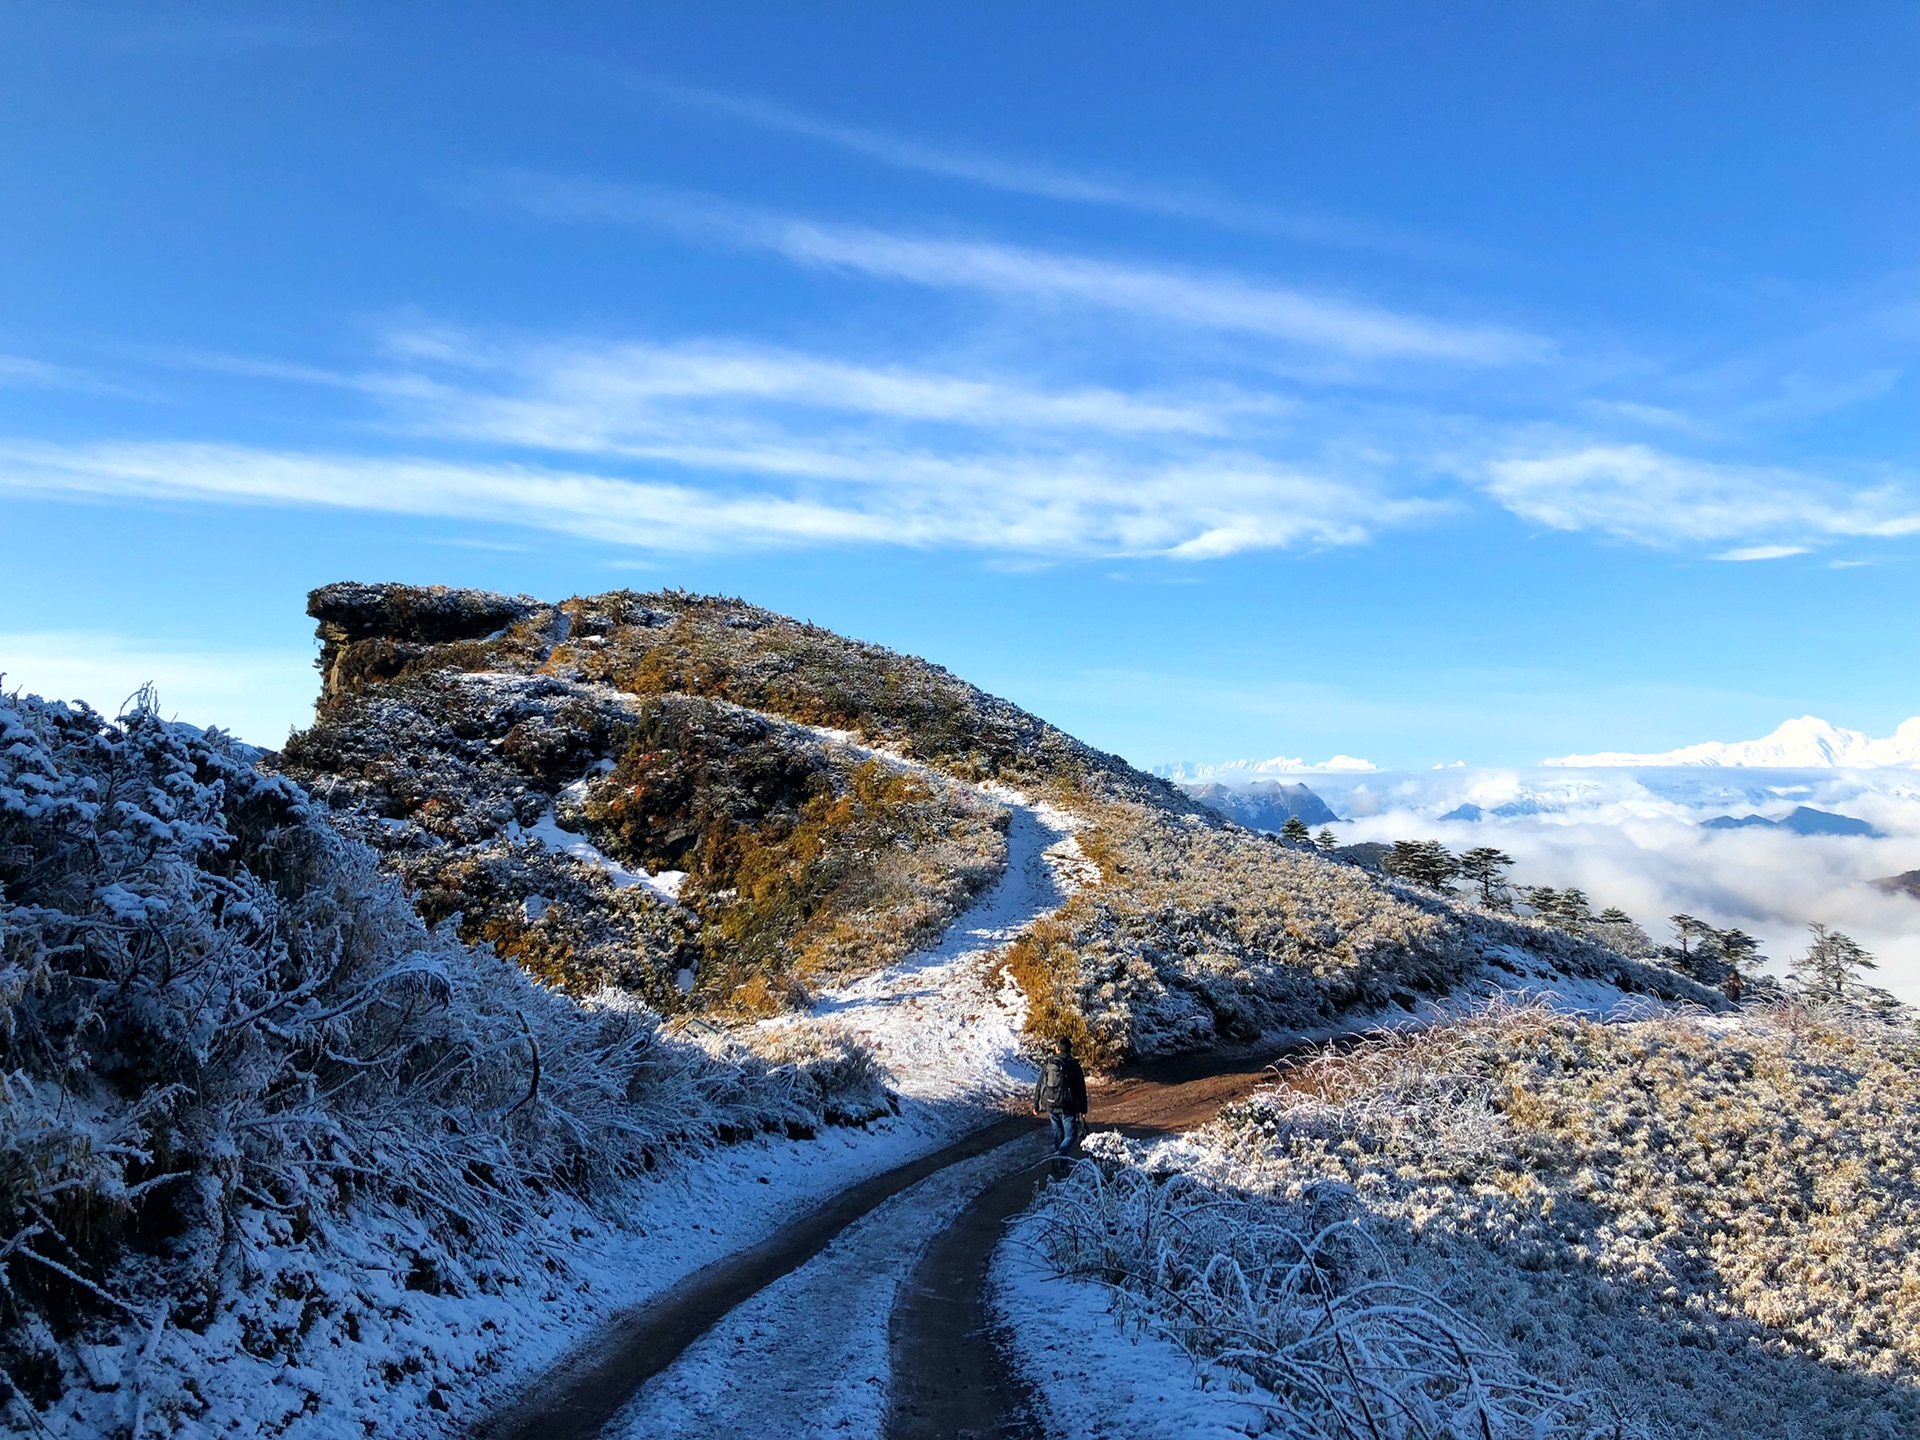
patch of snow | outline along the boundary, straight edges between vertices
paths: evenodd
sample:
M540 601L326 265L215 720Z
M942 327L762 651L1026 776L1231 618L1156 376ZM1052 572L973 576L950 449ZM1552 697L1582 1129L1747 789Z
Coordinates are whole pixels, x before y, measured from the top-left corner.
M1670 1007L1645 994L1627 991L1606 980L1564 973L1540 957L1512 946L1500 946L1482 956L1489 969L1483 976L1460 987L1444 1004L1451 1014L1497 995L1507 998L1542 1003L1560 1013L1607 1021L1642 1020L1655 1013L1667 1013Z
M1053 1277L1028 1235L1032 1221L1017 1222L995 1254L990 1269L990 1306L1007 1339L1007 1351L1032 1390L1048 1433L1088 1440L1237 1440L1263 1432L1267 1415L1256 1401L1273 1397L1233 1391L1217 1366L1196 1367L1183 1350L1151 1333L1123 1333L1111 1311L1107 1293L1094 1283Z
M889 1321L895 1302L927 1243L947 1227L983 1187L1015 1167L1043 1161L1045 1141L1036 1135L942 1170L885 1203L841 1234L823 1253L735 1309L644 1389L603 1432L607 1440L651 1440L655 1437L788 1440L803 1436L879 1437L884 1432L889 1376Z
M1019 1034L1024 1018L1024 996L994 975L995 963L1005 947L1033 922L1056 911L1076 888L1095 877L1073 838L1073 816L1000 787L980 788L1010 809L1007 868L999 880L954 921L938 943L885 970L819 996L808 1018L766 1022L770 1027L836 1020L874 1048L901 1094L922 1100L990 1102L1023 1091L1034 1073L1020 1054Z
M524 833L554 852L567 855L602 871L616 888L643 887L667 903L676 904L688 872L666 871L655 874L629 868L612 859L585 837L558 827L553 807L549 807L534 825L523 830L517 823L506 826L504 831L513 839Z

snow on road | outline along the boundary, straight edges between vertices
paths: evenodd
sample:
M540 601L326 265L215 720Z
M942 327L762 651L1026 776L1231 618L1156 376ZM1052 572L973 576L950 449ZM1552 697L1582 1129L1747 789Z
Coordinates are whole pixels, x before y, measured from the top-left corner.
M826 1251L735 1309L646 1386L602 1433L605 1440L650 1440L667 1435L695 1440L800 1440L800 1436L879 1437L884 1429L888 1388L888 1325L897 1294L929 1240L947 1228L981 1189L1013 1168L1045 1162L1045 1140L1035 1135L948 1168L888 1201L842 1233Z

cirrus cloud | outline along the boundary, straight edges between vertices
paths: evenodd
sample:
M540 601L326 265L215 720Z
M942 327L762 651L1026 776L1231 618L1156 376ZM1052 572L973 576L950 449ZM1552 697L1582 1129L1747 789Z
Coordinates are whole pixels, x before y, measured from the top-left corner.
M1721 558L1755 560L1800 553L1814 543L1846 537L1894 538L1920 533L1920 498L1910 480L1850 486L1795 469L1707 462L1671 454L1643 444L1592 444L1490 461L1480 483L1495 500L1521 517L1560 531L1592 530L1648 545L1751 543L1724 552Z
M1222 455L1133 469L1093 456L953 460L932 454L837 451L799 444L658 447L656 458L705 472L702 484L518 464L458 463L424 458L278 452L240 446L155 442L69 446L30 442L0 446L0 489L44 494L345 509L507 524L625 546L681 552L830 544L954 547L1044 555L1155 555L1203 559L1262 547L1357 544L1383 525L1414 524L1439 512L1438 502L1381 495L1363 487L1247 456Z
M700 197L603 181L522 174L502 178L496 195L547 220L644 224L779 255L799 265L946 290L966 291L1032 303L1069 304L1195 329L1250 335L1357 359L1434 361L1481 366L1533 362L1545 358L1553 347L1540 337L1493 325L1446 321L1228 272L1132 263L999 242L896 232L858 224L832 223Z

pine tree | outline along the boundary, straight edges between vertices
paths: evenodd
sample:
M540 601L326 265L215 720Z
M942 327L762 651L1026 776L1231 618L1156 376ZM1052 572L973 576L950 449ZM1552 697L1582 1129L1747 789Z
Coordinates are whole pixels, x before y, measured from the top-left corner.
M1593 919L1590 903L1584 892L1573 886L1560 891L1550 917L1560 928L1575 936L1584 936Z
M1769 958L1759 951L1759 940L1738 928L1715 932L1714 941L1719 957L1736 972L1748 975L1755 973Z
M1693 940L1711 932L1711 927L1689 914L1680 913L1669 916L1669 922L1673 927L1678 938L1678 957L1684 970L1692 957L1690 946Z
M1521 897L1537 917L1576 936L1585 936L1594 920L1589 901L1584 891L1571 887L1561 891L1548 886L1527 887Z
M1450 891L1452 879L1460 873L1460 861L1437 840L1396 841L1382 861L1382 868L1389 874L1441 891Z
M1490 907L1499 906L1508 903L1504 881L1505 872L1515 863L1514 858L1493 846L1481 846L1467 850L1460 858L1460 873L1469 881L1479 885L1483 902Z
M1740 1002L1750 978L1768 958L1760 953L1758 939L1736 928L1715 933L1714 940L1719 956L1728 968L1721 984L1724 992L1731 1001Z
M1790 975L1811 998L1833 1000L1843 999L1858 982L1856 971L1878 968L1876 962L1866 950L1844 933L1832 930L1823 924L1815 923L1810 927L1814 940L1806 955L1789 962Z
M1311 837L1309 826L1296 814L1291 814L1281 829L1281 836L1288 844L1298 846L1310 843Z
M1654 955L1655 947L1650 936L1624 911L1611 906L1601 911L1589 927L1588 936L1631 958L1640 958Z
M1330 856L1338 848L1338 841L1331 828L1323 827L1314 838L1314 842L1319 851Z

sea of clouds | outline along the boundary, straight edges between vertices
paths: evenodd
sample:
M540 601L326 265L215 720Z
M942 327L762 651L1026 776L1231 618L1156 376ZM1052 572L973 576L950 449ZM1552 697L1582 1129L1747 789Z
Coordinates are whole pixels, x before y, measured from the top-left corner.
M1873 880L1920 868L1920 770L1773 770L1718 768L1489 769L1458 766L1423 772L1320 773L1304 778L1344 818L1342 841L1436 838L1457 851L1476 845L1497 845L1515 858L1514 884L1580 887L1598 908L1614 904L1637 918L1659 942L1672 939L1666 916L1685 911L1720 926L1738 926L1760 937L1777 970L1806 947L1808 924L1818 921L1843 929L1873 952L1881 966L1870 979L1911 1002L1920 1003L1920 899L1874 889ZM1772 828L1708 829L1701 823L1720 815L1782 817L1800 804L1868 821L1880 837L1807 836ZM1467 804L1485 812L1479 821L1440 819Z

